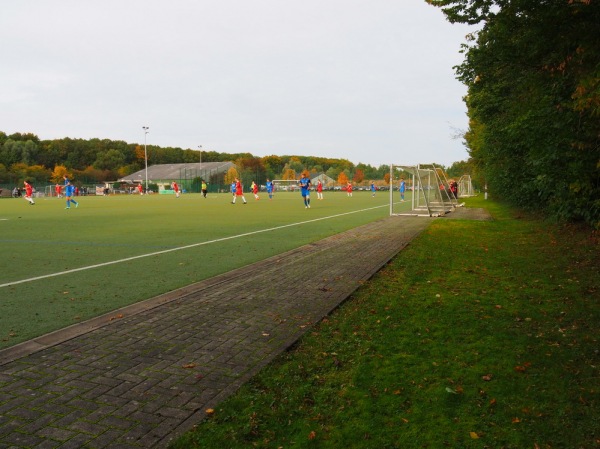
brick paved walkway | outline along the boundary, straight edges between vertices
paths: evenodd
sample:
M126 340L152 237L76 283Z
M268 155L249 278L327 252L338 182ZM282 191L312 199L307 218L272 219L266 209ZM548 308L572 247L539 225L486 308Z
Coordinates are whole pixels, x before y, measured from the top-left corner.
M402 249L412 238L427 227L432 219L413 217L389 217L135 305L0 352L0 448L164 448L175 437L203 419L205 409L216 405L292 344L314 324L328 314Z

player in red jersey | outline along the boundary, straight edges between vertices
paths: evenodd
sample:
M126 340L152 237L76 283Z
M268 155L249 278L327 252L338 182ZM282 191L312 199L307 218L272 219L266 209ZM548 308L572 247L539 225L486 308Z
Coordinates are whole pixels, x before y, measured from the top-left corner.
M178 184L176 182L172 182L172 187L175 193L177 199L180 195L180 192Z
M236 200L237 197L241 197L243 201L244 204L248 204L247 203L243 194L243 189L241 181L237 178L235 178L235 196L233 197L232 204L235 204Z
M33 188L32 187L26 179L24 182L25 192L26 192L24 197L28 202L29 200L30 205L34 205L35 203L33 200L32 196L33 192Z

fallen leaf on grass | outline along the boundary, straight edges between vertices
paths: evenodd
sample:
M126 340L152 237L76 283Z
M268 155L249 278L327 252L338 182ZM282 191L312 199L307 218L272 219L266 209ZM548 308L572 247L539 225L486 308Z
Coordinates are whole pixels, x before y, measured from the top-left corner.
M512 423L519 423L522 421L517 417L516 417L512 419Z
M205 410L205 413L210 416L211 415L213 415L215 411L213 410L215 409L210 408Z
M316 437L316 433L315 431L311 431L308 436L308 439L311 440L315 439Z
M186 364L182 365L182 368L186 369L190 369L195 367L198 366L194 363L188 363L190 364Z
M491 381L493 376L492 374L488 374L483 376L482 375L482 380L487 381Z
M470 432L470 437L473 439L478 439L480 438L478 434L475 432Z
M525 372L531 365L532 364L528 362L522 365L518 365L514 367L515 371L520 372Z

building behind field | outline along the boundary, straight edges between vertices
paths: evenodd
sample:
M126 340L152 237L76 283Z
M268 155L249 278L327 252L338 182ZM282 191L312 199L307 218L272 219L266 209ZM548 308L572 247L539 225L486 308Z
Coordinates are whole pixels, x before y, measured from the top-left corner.
M316 188L318 181L320 180L324 188L329 189L333 189L336 183L336 181L335 180L324 173L320 172L317 176L311 178L311 183L313 188Z
M221 191L224 189L228 191L229 187L224 185L224 176L230 168L235 165L231 162L205 162L201 163L193 163L161 164L149 166L147 170L148 184L158 186L159 192L165 192L170 191L171 182L176 182L182 190L188 192L200 192L200 179L205 180L208 184L208 191L213 192ZM146 169L135 172L120 179L117 181L132 184L142 184L145 188L146 176Z

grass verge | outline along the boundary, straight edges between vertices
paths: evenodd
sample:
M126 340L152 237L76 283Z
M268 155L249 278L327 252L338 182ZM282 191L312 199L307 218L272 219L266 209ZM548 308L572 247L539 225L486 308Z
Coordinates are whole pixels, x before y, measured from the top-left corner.
M600 446L598 328L600 319L598 235L573 227L557 227L514 212L494 202L472 199L468 206L488 208L494 221L437 220L418 238L327 319L215 410L193 431L175 442L171 448L278 448L282 447L357 448L592 448Z

